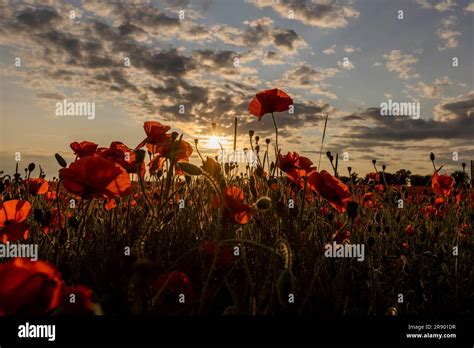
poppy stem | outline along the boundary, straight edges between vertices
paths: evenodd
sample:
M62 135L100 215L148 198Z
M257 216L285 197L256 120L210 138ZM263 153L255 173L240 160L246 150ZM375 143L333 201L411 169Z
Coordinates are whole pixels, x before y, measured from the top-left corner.
M276 148L276 152L279 153L278 138L278 127L277 127L273 111L272 113L271 113L274 126L275 130L275 137L276 141L275 142Z

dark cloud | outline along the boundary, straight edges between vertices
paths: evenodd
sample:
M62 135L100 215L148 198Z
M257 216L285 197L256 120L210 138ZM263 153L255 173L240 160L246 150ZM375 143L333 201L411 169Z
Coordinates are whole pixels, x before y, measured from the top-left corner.
M48 8L40 8L36 9L32 8L28 8L16 14L16 18L19 24L26 26L33 29L41 29L51 27L54 23L61 22L62 18L54 9Z
M287 0L269 1L251 0L247 3L251 3L260 8L271 7L275 11L283 18L288 18L291 10L294 15L294 19L308 25L326 28L338 28L347 27L349 18L357 18L360 14L351 5L343 6L337 0L325 1Z
M343 118L343 122L350 126L349 132L336 137L341 138L362 139L371 141L373 145L383 142L421 141L422 140L439 139L450 140L454 139L463 140L472 139L472 134L474 134L474 92L465 96L459 97L452 101L448 101L439 105L435 109L435 118L431 119L414 119L402 116L380 116L380 108L370 108L363 112L348 115ZM364 125L359 122L351 126L350 123L355 121L364 121Z

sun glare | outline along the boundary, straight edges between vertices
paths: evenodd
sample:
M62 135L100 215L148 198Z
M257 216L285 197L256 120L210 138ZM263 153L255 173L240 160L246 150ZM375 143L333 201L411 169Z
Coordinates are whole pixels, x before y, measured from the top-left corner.
M211 149L219 149L220 147L219 142L219 138L216 136L210 136L207 143L206 148Z

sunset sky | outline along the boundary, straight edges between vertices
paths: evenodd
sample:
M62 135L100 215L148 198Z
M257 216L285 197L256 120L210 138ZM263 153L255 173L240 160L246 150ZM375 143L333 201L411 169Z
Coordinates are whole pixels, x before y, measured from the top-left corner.
M324 150L349 154L350 161L339 163L342 168L349 166L361 174L370 171L372 158L387 165L390 172L403 168L422 174L430 173L429 152L434 152L447 173L461 168L461 163L474 159L474 62L473 26L474 2L466 0L363 0L341 1L265 0L72 1L0 1L0 169L10 173L15 167L14 152L22 153L21 171L32 161L42 165L49 177L56 176L58 167L53 154L59 152L70 162L73 158L69 145L73 141L89 140L106 147L116 139L134 148L144 137L143 121L157 120L184 134L183 138L193 144L196 137L204 149L212 133L211 124L216 121L218 136L232 144L234 116L239 117L239 148L248 147L248 132L251 128L263 140L268 137L275 141L271 116L264 116L260 122L247 111L249 101L260 89L281 88L294 99L295 114L281 113L275 117L280 130L279 143L283 153L297 151L317 164L325 114L330 114ZM96 118L55 116L55 104L64 100L96 103ZM380 104L390 100L398 102L420 102L421 118L379 116ZM452 161L452 152L458 152L459 162ZM15 58L21 58L21 66L15 67ZM329 163L324 159L321 167L328 169ZM453 57L458 58L458 66L453 66ZM184 105L184 115L179 112L179 105ZM125 66L125 58L130 59L130 66Z

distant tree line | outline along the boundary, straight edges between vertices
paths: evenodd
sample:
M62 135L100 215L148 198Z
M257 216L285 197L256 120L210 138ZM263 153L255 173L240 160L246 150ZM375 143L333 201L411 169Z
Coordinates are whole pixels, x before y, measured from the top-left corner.
M426 175L412 174L410 170L401 169L394 173L384 172L385 173L379 172L380 179L380 183L390 185L405 185L409 183L412 186L428 186L431 182L431 175ZM364 178L360 178L356 172L351 172L351 176L339 176L339 179L345 183L362 184L368 184L371 179L368 173ZM470 179L466 172L462 171L454 171L451 175L454 179L457 186L470 186Z

